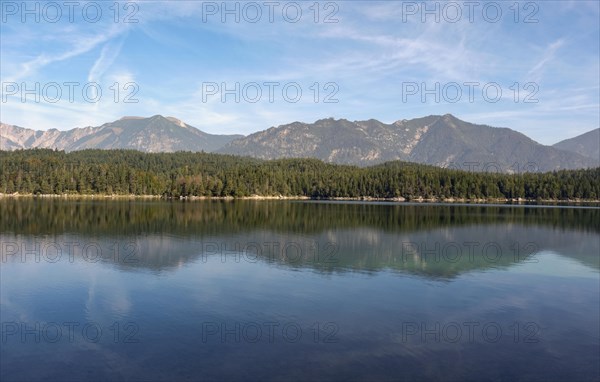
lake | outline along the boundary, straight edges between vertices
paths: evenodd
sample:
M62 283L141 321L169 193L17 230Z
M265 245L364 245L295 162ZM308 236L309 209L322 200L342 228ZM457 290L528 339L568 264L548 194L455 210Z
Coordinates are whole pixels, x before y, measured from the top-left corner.
M181 201L26 199L0 199L0 286L2 332L0 378L4 381L66 380L127 380L160 381L197 380L341 380L345 381L410 380L571 381L600 380L600 208L569 207L454 205L297 201Z

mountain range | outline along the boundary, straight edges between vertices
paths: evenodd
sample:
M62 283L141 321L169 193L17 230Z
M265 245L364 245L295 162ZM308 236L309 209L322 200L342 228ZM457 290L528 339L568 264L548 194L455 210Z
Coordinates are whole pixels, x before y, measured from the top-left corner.
M132 149L148 152L199 151L211 152L235 139L242 138L242 135L215 135L206 133L175 118L156 115L150 118L134 117L124 117L118 120L95 127L76 128L65 131L54 129L43 131L38 131L11 125L0 124L0 150L8 150L34 148L55 148L60 150L71 151L87 149Z
M387 124L376 120L356 121L329 118L310 123L296 122L267 129L247 136L237 135L215 135L206 133L175 118L157 115L148 118L127 117L96 127L77 128L65 131L54 129L39 131L0 123L0 150L36 148L53 148L70 151L92 148L105 149L132 149L149 152L198 151L222 153L268 159L303 157L315 158L328 162L363 166L398 160L455 168L509 172L532 171L546 171L594 167L600 166L600 128L547 147L514 130L474 124L460 120L451 114L440 116L435 115Z

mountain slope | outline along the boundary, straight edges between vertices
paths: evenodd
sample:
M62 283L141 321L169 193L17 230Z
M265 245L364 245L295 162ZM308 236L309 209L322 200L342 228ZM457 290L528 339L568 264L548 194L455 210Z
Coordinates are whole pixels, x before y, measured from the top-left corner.
M242 137L241 135L214 135L203 132L174 118L157 115L148 118L134 117L125 117L113 122L96 127L77 128L66 131L52 129L45 131L37 131L16 126L0 124L0 150L12 150L22 148L55 148L67 151L79 150L88 148L107 149L133 149L148 152L201 151L211 152L220 148L234 139Z
M288 157L314 157L325 161L343 164L370 165L392 160L402 160L445 167L506 172L539 171L593 167L599 166L598 161L573 153L542 145L511 129L471 124L448 114L443 116L431 116L387 124L374 120L351 122L347 120L322 119L310 124L297 122L268 129L231 142L217 152L269 159Z
M231 142L218 152L239 155L251 156L266 159L293 157L313 157L329 162L360 165L374 164L397 159L408 160L414 145L426 128L419 124L399 122L390 125L374 120L352 122L344 119L336 120L330 118L316 121L312 124L297 122L268 129ZM427 117L422 120L432 119Z
M600 160L600 128L598 128L573 138L564 140L553 145L553 147L566 151L573 152L596 160Z
M409 160L414 162L466 169L485 170L497 172L549 171L561 169L569 169L591 167L596 167L600 164L578 154L571 153L540 144L521 133L507 128L499 128L465 122L451 115L446 115L439 118L431 125L410 154Z

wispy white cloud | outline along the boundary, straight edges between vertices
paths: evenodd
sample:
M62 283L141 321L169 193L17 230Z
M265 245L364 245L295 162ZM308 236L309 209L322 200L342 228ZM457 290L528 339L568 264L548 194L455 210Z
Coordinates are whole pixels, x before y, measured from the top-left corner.
M118 56L121 50L123 43L122 39L116 42L110 41L104 45L98 58L94 63L88 74L88 82L100 82L102 77L109 68L113 63Z
M551 61L555 59L557 51L565 44L565 39L558 39L547 46L543 53L541 57L534 66L530 69L528 73L528 77L534 81L539 83L541 81L544 67L548 65Z
M80 33L71 33L65 34L59 45L66 46L58 52L54 52L50 53L46 52L41 53L33 59L21 64L17 73L7 74L6 82L16 82L25 79L41 70L48 65L54 63L68 60L88 52L114 38L124 32L127 29L117 24L111 24L111 27L101 33L89 35L83 35Z

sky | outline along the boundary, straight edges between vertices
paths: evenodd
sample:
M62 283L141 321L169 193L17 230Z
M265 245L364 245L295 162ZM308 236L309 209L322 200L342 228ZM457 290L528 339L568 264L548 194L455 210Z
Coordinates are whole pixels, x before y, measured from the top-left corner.
M72 1L0 1L0 66L1 88L0 118L1 122L40 130L95 126L127 116L170 115L212 134L247 134L295 121L310 122L329 117L353 120L377 119L386 123L429 115L450 113L465 121L515 129L544 144L552 144L600 127L600 2L596 1L367 1L259 1L255 2L147 1Z

